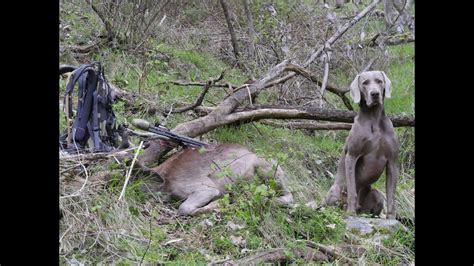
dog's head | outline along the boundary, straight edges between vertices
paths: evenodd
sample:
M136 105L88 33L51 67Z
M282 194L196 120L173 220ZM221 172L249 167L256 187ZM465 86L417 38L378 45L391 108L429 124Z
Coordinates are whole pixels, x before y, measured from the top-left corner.
M391 82L383 71L368 71L357 75L353 81L350 86L350 93L355 103L360 103L361 96L365 101L368 107L370 107L383 104L384 97L391 98Z

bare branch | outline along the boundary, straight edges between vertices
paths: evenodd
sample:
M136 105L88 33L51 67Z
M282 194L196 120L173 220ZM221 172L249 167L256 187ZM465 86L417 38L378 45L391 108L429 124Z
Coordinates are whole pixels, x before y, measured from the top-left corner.
M356 16L354 17L348 22L341 27L327 42L329 45L333 45L346 31L354 25L361 19L368 14L371 10L375 8L380 1L381 0L376 0L373 2L363 10ZM307 61L302 64L303 68L309 66L316 58L320 56L324 49L324 46L322 46L312 54ZM273 86L284 82L288 80L296 75L296 73L290 73L279 79L272 82L272 84L267 84L266 88L267 87Z
M316 76L312 75L309 71L298 65L294 64L288 64L288 65L285 70L294 72L316 83L317 85L322 87L322 83ZM327 90L335 94L341 98L346 107L350 110L354 110L349 100L345 95L348 91L348 89L340 89L328 84L326 87Z
M181 108L173 109L175 110L167 109L165 111L165 113L180 113L188 111L193 109L196 107L201 105L204 98L210 87L218 81L222 80L224 76L225 71L226 70L222 71L219 77L215 79L209 79L205 85L202 91L198 97L195 103Z
M329 73L329 63L331 56L330 46L327 42L325 45L325 47L326 53L324 61L324 74L322 83L321 88L320 95L321 93L321 98L323 98L324 94L327 84ZM322 105L322 100L321 103ZM321 105L320 107L322 107Z
M202 91L198 97L195 103L191 104L191 105L175 109L165 109L165 113L182 113L193 109L198 106L202 104L202 102L210 87L211 87L212 81L208 81L206 85L204 87Z

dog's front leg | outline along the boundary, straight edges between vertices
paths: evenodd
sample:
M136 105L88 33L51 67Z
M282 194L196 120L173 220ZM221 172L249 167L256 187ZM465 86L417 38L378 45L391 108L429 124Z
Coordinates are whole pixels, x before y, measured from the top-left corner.
M386 183L387 205L387 218L390 219L395 219L395 206L394 197L399 173L396 161L392 160L391 160L387 163L386 174L387 178L386 179Z
M346 180L347 184L347 212L350 214L355 214L356 212L358 200L357 199L356 183L355 176L355 167L357 159L358 158L354 156L347 153L345 159Z

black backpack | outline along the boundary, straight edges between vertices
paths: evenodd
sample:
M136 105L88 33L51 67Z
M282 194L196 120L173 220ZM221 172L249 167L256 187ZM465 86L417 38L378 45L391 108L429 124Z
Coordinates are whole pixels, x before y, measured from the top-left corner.
M94 152L107 152L117 148L120 144L119 137L119 131L116 125L115 115L112 109L113 100L111 96L111 92L110 87L105 77L103 68L100 63L94 63L90 64L84 64L77 67L65 66L60 67L60 75L73 71L68 81L64 98L64 104L68 120L72 120L73 116L72 107L72 94L76 83L78 83L78 101L75 118L72 126L68 125L64 132L60 137L60 147L63 151L70 152L82 152L88 150Z

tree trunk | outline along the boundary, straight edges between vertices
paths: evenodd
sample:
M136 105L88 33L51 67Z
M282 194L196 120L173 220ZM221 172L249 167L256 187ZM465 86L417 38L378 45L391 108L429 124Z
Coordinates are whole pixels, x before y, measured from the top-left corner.
M248 31L249 39L248 45L249 57L253 57L255 53L255 40L256 40L254 27L253 18L249 5L249 0L241 0L243 1L244 9L246 15L248 27Z
M237 40L234 29L231 22L231 18L229 12L227 4L225 1L226 0L220 0L220 3L222 7L224 14L228 27L231 37L231 42L233 47L234 53L235 56L237 61L239 61L239 52Z

